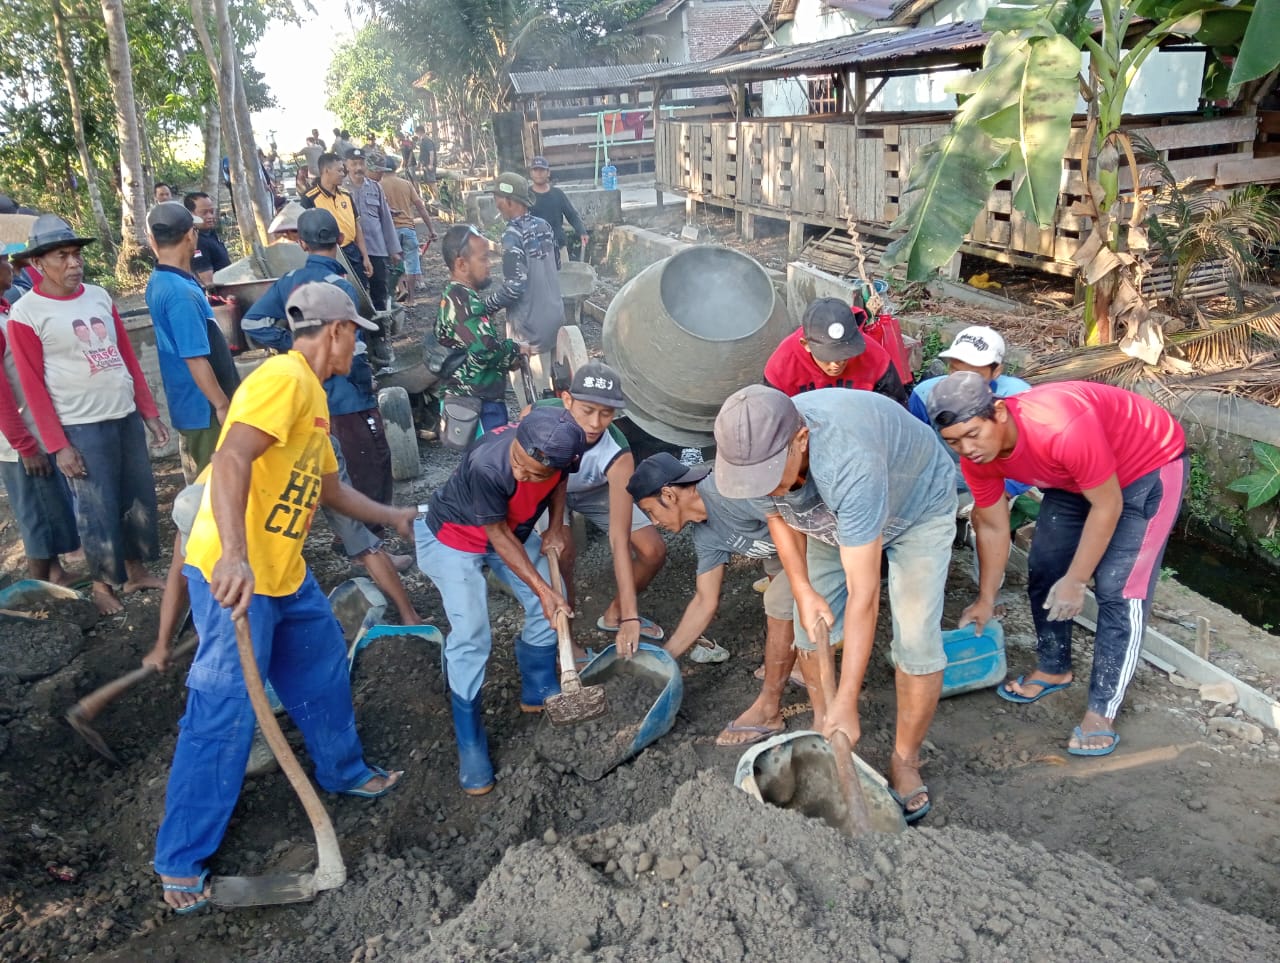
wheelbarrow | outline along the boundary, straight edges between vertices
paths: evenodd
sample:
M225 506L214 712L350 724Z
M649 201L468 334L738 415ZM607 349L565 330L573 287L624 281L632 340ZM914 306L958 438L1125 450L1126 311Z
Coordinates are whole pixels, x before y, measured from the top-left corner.
M845 797L840 787L834 750L822 735L812 730L781 733L751 747L740 757L735 776L735 785L763 802L822 820L837 829L843 829L848 819ZM869 817L869 827L872 832L899 833L907 828L902 808L894 799L884 778L856 755L852 753L856 772Z
M619 657L614 644L607 645L585 667L579 677L584 686L604 684L609 680L621 675L658 691L654 703L642 720L632 739L611 757L600 756L597 764L575 767L577 774L589 781L597 781L622 763L638 755L641 751L671 730L683 699L683 683L678 664L662 647L642 642L630 661Z
M355 660L358 654L379 638L391 636L412 636L440 646L442 654L445 640L443 633L433 625L419 625L411 626L384 624L376 624L360 632L358 637L351 643L348 654L349 675L353 672Z
M16 581L0 590L0 611L20 617L32 617L32 613L56 609L56 614L50 617L76 624L83 631L87 631L95 626L99 619L96 607L85 595L70 588L41 580L28 578Z

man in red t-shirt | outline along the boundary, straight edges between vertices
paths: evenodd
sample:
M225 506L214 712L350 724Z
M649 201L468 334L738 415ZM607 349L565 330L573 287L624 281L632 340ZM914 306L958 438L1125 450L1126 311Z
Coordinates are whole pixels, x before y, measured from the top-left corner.
M558 693L556 612L570 613L568 603L551 585L546 553L553 549L563 552L570 539L564 524L567 476L578 467L585 449L585 435L568 410L536 407L519 424L487 432L466 455L414 526L418 565L438 589L451 627L444 648L462 789L469 795L481 795L493 789L494 777L483 720L481 691L492 643L484 566L512 590L525 612L525 622L513 645L521 677L521 709L539 713L546 698ZM536 520L549 508L549 525L541 538L534 529Z
M978 599L961 613L960 624L974 623L978 632L990 620L1009 554L1009 505L1004 495L1005 479L1039 487L1045 495L1029 555L1028 591L1037 635L1038 668L996 690L1007 702L1030 703L1072 684L1071 642L1072 621L1082 610L1088 580L1092 577L1099 610L1087 712L1069 740L1068 753L1090 756L1109 754L1120 741L1113 725L1137 664L1153 590L1187 482L1188 464L1183 429L1167 411L1133 392L1092 382L1064 382L1041 385L1012 398L996 399L983 376L961 371L940 382L928 399L929 415L944 439L961 457L961 469L975 499L972 517L980 571Z
M822 298L811 303L805 311L801 327L783 340L767 362L764 374L766 383L792 397L803 392L833 387L841 387L873 391L888 396L906 407L908 394L888 352L878 344L865 338L859 328L867 321L866 312L835 298Z

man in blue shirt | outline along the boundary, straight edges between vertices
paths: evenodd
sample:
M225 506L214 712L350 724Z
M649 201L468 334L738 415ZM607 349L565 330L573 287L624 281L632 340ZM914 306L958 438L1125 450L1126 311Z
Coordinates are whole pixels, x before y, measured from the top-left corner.
M161 374L173 424L179 433L183 472L189 485L207 465L216 446L222 422L239 379L224 336L217 325L203 288L188 269L196 246L197 225L191 212L181 203L170 201L154 205L147 217L149 239L158 261L146 288L146 302L153 322Z
M385 504L392 503L392 486L390 453L373 386L373 374L365 343L358 341L351 371L347 376L335 375L325 381L324 386L329 405L332 433L340 443L350 471L352 486L368 497ZM294 289L307 281L323 281L335 284L356 301L356 289L346 277L344 267L336 260L339 237L338 223L332 213L318 207L302 212L298 220L299 242L309 256L303 267L287 273L249 309L242 323L243 333L257 344L281 351L288 350L293 341L283 320L285 303Z

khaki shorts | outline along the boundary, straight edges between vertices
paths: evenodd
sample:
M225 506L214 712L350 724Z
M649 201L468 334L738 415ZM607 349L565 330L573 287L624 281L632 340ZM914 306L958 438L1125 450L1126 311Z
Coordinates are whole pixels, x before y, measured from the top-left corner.
M794 598L788 577L776 555L764 559L764 570L770 578L770 583L763 596L763 603L767 617L778 620L790 622L794 620Z

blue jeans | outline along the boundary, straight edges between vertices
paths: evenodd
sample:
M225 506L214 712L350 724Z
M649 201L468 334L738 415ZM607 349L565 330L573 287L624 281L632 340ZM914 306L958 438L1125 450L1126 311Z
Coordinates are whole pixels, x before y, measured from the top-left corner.
M242 674L230 611L219 606L198 568L184 566L200 645L187 679L189 693L166 792L165 816L158 832L154 867L162 875L180 877L197 876L220 844L238 798L253 737L255 718ZM309 571L296 593L279 597L254 595L247 615L259 670L276 690L287 711L304 736L320 787L336 793L361 785L375 773L366 764L356 730L343 636L328 602Z
M135 412L123 418L90 424L63 426L67 439L80 453L87 471L87 477L68 479L74 498L76 522L91 579L120 585L126 580L125 561L154 561L159 555L156 494L142 418Z
M1117 526L1093 576L1098 612L1088 702L1089 710L1111 720L1117 716L1139 660L1152 591L1158 578L1165 548L1176 520L1189 476L1187 455L1139 478L1122 489L1123 507ZM1053 585L1067 573L1078 546L1091 505L1082 495L1062 490L1046 489L1028 558L1028 592L1037 639L1038 668L1051 675L1072 672L1072 620L1048 621L1044 604Z
M52 473L44 477L29 475L20 459L13 462L0 462L0 474L23 541L25 555L30 559L53 560L59 555L76 551L80 545L74 514L73 501L66 479L58 469L52 456L45 455Z
M418 565L440 592L451 628L444 646L450 690L468 702L474 700L484 682L485 670L492 647L492 640L487 601L487 584L483 570L485 565L504 583L510 587L526 613L520 637L528 645L539 647L556 646L556 632L546 619L539 598L526 583L516 576L493 549L482 554L459 551L438 541L423 520L419 518L414 528ZM541 538L534 532L523 547L543 579L550 580L547 560L541 553Z

